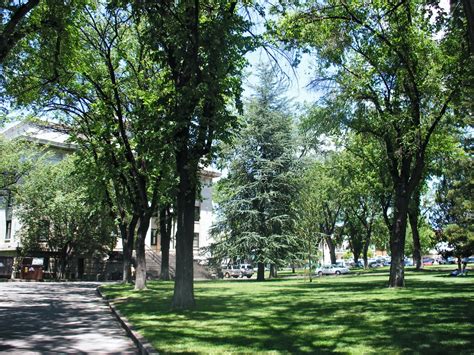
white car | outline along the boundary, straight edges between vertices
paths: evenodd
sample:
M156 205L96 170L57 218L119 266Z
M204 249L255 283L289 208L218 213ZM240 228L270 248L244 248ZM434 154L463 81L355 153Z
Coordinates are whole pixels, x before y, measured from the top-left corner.
M337 275L346 274L350 272L348 268L335 265L325 265L316 269L316 274L320 276L325 275L330 275L332 274Z

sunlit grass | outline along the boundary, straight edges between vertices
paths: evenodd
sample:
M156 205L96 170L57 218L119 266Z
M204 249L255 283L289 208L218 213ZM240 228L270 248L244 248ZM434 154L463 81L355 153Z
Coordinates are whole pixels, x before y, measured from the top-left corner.
M196 310L186 312L174 312L169 309L173 288L173 282L150 282L148 291L140 293L133 291L129 286L109 285L103 289L110 299L116 299L116 305L138 330L161 352L223 353L227 352L320 353L336 352L347 353L473 353L474 345L474 277L448 277L446 269L428 268L422 272L407 271L406 289L389 289L385 287L387 282L387 270L381 270L375 273L335 277L316 278L311 284L303 279L258 282L252 280L211 281L195 282Z

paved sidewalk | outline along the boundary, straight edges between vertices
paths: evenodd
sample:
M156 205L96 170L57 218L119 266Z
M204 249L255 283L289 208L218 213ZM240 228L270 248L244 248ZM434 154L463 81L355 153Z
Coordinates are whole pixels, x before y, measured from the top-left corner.
M95 289L100 284L91 282L56 283L10 282L0 282L0 352L25 353L101 353L105 354L118 353L137 354L137 348L114 317L109 309L97 295Z

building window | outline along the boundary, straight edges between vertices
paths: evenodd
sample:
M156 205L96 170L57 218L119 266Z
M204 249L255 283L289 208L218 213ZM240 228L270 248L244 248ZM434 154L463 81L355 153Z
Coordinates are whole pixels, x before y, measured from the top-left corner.
M157 237L158 233L157 229L151 229L151 243L149 243L153 246L156 246L157 244L157 239L158 239Z
M6 242L10 241L11 237L12 222L11 220L7 220L6 223L6 227L5 242Z
M196 222L200 221L200 206L195 206L194 209L194 221Z
M193 245L193 249L196 250L200 249L199 248L199 233L194 233Z
M13 198L10 193L8 193L6 207L6 218L7 220L11 220L12 218L13 202Z

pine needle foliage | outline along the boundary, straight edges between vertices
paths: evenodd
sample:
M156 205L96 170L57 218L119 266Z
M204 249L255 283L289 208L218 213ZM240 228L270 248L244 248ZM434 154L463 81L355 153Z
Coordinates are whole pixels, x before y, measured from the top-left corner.
M229 175L219 181L217 188L218 200L218 220L212 232L217 241L211 248L214 259L249 259L257 263L272 264L282 264L297 251L299 242L294 232L294 224L295 208L292 203L298 191L296 180L299 164L296 158L296 145L292 116L288 113L289 103L283 97L283 86L269 69L261 68L259 74L259 84L255 89L255 93L246 106L246 113L241 119L241 130L225 157Z

